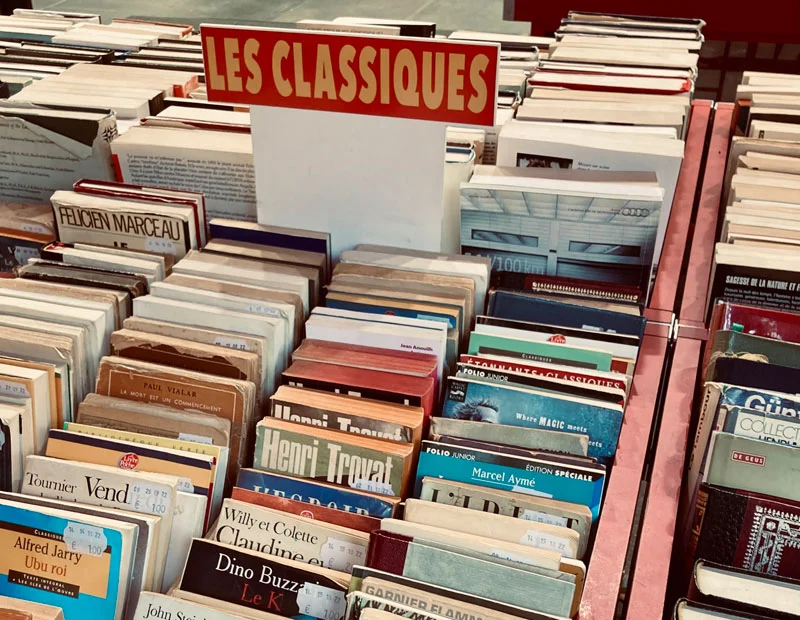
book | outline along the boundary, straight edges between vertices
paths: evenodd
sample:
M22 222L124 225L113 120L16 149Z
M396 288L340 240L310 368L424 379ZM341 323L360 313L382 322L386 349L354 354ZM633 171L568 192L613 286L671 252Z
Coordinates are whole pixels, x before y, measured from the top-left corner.
M588 455L609 461L615 453L622 421L622 410L620 406L573 398L506 385L487 383L469 379L459 379L450 377L445 388L442 417L496 423L508 425L575 433L589 436Z
M410 541L405 537L378 531L371 535L367 567L376 569L464 592L497 600L512 605L565 617L569 615L576 584L521 569ZM498 580L508 587L499 590L493 586ZM532 589L538 593L536 597L529 596Z
M298 619L304 617L319 618L323 620L342 620L345 610L345 599L350 577L344 573L272 556L266 556L219 543L196 538L192 543L183 573L178 583L182 598L191 600L195 594L243 607L246 614L247 610L265 611L285 617Z
M396 511L399 500L385 495L352 489L318 481L298 478L244 468L239 473L236 486L248 490L262 494L282 497L339 510L349 513L377 518L391 517Z
M269 414L278 419L345 432L418 445L421 438L424 413L421 408L408 405L397 405L378 401L335 394L322 393L315 390L300 389L283 385L270 398Z
M56 607L5 596L0 596L0 618L3 612L9 614L8 620L64 620L63 612L60 608ZM12 615L14 612L18 613L17 618Z
M11 551L6 554L7 562L0 573L0 595L13 597L62 608L67 620L82 617L86 614L122 620L131 566L134 539L138 531L135 525L80 514L75 512L38 507L34 508L4 499L0 503L0 534L4 539L4 548Z
M729 567L699 559L695 565L689 591L689 599L694 602L718 605L754 614L760 618L790 619L800 616L800 581L779 577L767 578L762 574L742 569Z
M673 617L674 620L688 620L695 617L699 620L716 620L720 618L724 620L759 620L760 616L758 616L739 611L733 612L727 608L723 608L715 605L707 605L690 601L686 599L681 599L676 602Z
M265 417L257 426L254 467L268 472L281 473L297 477L323 481L344 486L398 497L407 495L409 489L414 449L409 445L332 431Z
M793 446L800 446L800 420L778 414L772 414L761 411L739 407L722 406L719 410L717 425L718 430L739 436Z
M366 558L368 535L343 527L231 499L225 499L220 516L208 535L209 539L263 554L276 556L349 573L354 565L363 563Z
M423 477L419 499L436 503L462 507L468 509L570 528L578 533L583 544L589 539L592 523L592 514L588 507L575 503L559 501L554 499L460 482L429 476Z
M193 618L207 620L242 620L243 616L237 615L204 605L153 592L143 592L140 597L133 620L149 620L153 618L162 619L167 618L177 620L183 618L188 619Z
M231 499L311 519L315 519L327 523L367 533L380 528L380 519L350 512L336 508L290 498L253 491L238 487L234 487L231 493Z
M586 457L588 449L588 436L574 433L530 428L524 428L516 426L452 418L434 417L431 421L429 438L436 440L442 436L457 437L533 449L543 450Z
M776 364L768 364L764 362L740 357L720 357L714 365L713 373L707 375L706 380L716 382L755 388L777 392L786 392L791 393L800 378L800 369Z
M551 499L581 504L590 508L594 519L599 515L601 498L605 480L605 468L601 465L588 466L559 462L559 457L542 454L536 457L527 457L466 447L460 447L439 442L423 441L416 474L415 495L419 495L423 478L428 477L440 477L450 480L534 495L547 494Z
M688 557L693 565L695 558L765 574L796 579L800 576L800 566L793 558L795 553L791 537L800 519L800 504L777 498L735 489L729 489L703 484L700 489L697 500Z
M800 454L794 447L714 431L712 435L707 466L703 479L707 483L725 487L768 494L794 501L800 501L800 491L792 486L785 484L785 478L780 472L795 471Z
M467 508L409 498L406 502L403 520L423 525L448 529L454 523L458 523L458 534L467 534L558 552L562 557L582 559L588 541L582 540L579 533L563 526L535 521L524 520L496 513L471 511Z
M18 491L22 477L24 455L22 445L22 418L25 412L23 408L0 402L0 491Z
M736 356L743 353L747 353L769 364L774 364L787 367L800 367L800 363L796 362L797 356L800 351L800 344L764 337L747 334L732 330L719 330L713 336L710 346L711 352L708 365L704 371L709 375L714 375L714 368L719 357Z

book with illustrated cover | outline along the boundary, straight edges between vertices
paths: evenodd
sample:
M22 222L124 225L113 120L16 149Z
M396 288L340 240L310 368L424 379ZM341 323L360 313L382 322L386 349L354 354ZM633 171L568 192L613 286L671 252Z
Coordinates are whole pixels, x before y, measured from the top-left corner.
M718 416L717 429L727 433L759 440L794 446L800 446L800 419L788 416L739 407L721 406Z
M532 495L545 494L553 499L580 504L588 507L595 519L599 514L603 488L605 483L605 469L602 465L584 466L561 463L558 456L523 457L423 440L417 471L415 495L419 495L424 477L441 477L449 480Z
M386 441L303 425L267 417L257 424L254 468L270 472L281 473L296 477L322 481L362 490L372 491L391 496L403 496L407 493L410 482L414 449L412 445Z
M234 487L231 494L231 499L293 515L297 515L309 519L313 519L323 522L367 533L380 528L380 519L310 502L253 491L238 487Z
M542 450L579 456L586 456L588 449L588 436L575 433L568 433L559 431L530 428L462 419L435 417L431 419L429 439L437 440L444 436L461 438L538 450Z
M0 572L0 594L62 608L66 620L94 617L121 620L123 616L137 527L133 525L67 511L44 508L34 508L6 500L0 500L0 536L3 540L5 562Z
M249 610L262 611L297 620L316 618L323 620L341 620L345 613L345 596L349 587L350 575L324 568L317 567L287 559L264 555L203 539L194 539L192 543L183 573L177 585L182 597L192 601L191 595L207 597L242 607L245 614Z
M349 573L354 565L365 562L368 540L367 534L301 516L297 516L231 499L225 499L219 519L206 538L266 555L273 555Z
M518 388L504 385L484 383L466 379L458 379L450 377L447 383L442 411L442 417L494 423L575 433L589 436L588 456L610 461L615 453L623 416L621 407Z
M257 493L292 499L343 511L349 513L377 518L391 517L396 511L399 500L388 496L355 489L350 489L324 482L299 478L245 468L239 472L236 486Z
M797 532L800 527L800 503L736 489L729 489L703 484L698 495L687 560L693 565L696 558L766 574L796 579L800 579L800 550L795 543Z

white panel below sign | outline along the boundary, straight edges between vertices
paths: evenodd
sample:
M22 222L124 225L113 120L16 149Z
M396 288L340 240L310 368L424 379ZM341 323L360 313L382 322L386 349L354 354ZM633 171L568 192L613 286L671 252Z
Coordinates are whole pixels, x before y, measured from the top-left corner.
M446 125L440 122L261 106L251 106L252 133L259 223L330 232L334 260L343 250L352 249L359 242L440 251L443 234L443 195Z

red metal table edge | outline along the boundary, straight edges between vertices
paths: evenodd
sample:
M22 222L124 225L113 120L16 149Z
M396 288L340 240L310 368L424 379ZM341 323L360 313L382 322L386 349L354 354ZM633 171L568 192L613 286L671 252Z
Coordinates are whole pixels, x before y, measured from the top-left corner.
M676 188L652 294L648 308L671 312L675 310L679 282L688 240L688 234L702 165L708 127L710 121L712 101L706 100L694 100L692 104L688 129L685 142L685 151Z
M696 339L679 337L676 341L664 405L660 430L642 522L637 553L634 559L632 580L629 586L627 620L650 620L661 615L655 611L664 607L679 507L682 479L692 413L693 398L698 369L701 359L703 341Z
M584 591L577 620L613 620L617 605L625 559L631 535L634 513L636 508L644 463L667 347L667 338L650 335L644 335L630 397L624 417L614 464L609 479L598 527L595 544L589 563Z
M681 306L678 315L680 323L706 324L706 302L716 240L717 223L720 216L725 173L735 117L735 105L728 103L717 103L715 111L695 225Z

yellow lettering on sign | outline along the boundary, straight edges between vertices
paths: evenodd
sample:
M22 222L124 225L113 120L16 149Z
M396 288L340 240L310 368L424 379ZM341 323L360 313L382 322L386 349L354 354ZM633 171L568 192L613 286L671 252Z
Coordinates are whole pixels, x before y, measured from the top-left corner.
M288 97L292 95L293 90L290 81L284 77L282 68L284 60L288 59L290 52L290 46L286 41L280 40L275 45L273 49L272 60L272 71L274 83L277 91L282 97Z
M404 48L399 51L395 60L394 71L394 88L398 102L402 105L410 107L419 107L418 74L416 60L413 54L410 50ZM405 84L404 73L408 74L408 81L407 85Z
M355 47L351 45L344 45L339 56L339 70L343 79L343 83L339 91L339 98L348 103L354 100L356 94L357 80L355 72L351 64L355 58Z
M329 99L336 100L335 82L333 76L333 67L329 45L325 44L319 44L317 50L316 67L314 83L314 98L319 99L324 95Z
M368 46L362 50L359 59L359 69L361 76L364 80L366 84L360 89L359 98L363 103L368 104L373 102L377 94L377 82L375 74L372 69L372 65L377 55L375 48Z
M311 90L310 83L304 79L302 48L302 44L298 42L294 42L292 47L292 51L294 64L294 71L296 95L299 97L311 97Z
M464 110L464 98L462 93L464 82L464 71L466 59L464 54L451 54L449 59L448 74L447 108L451 110Z
M225 38L223 41L224 55L225 59L228 90L236 92L240 92L243 90L241 77L239 73L241 66L239 58L239 41L235 38Z
M256 59L259 49L259 42L255 39L250 38L246 41L244 47L244 62L249 74L245 87L250 94L255 94L261 91L263 83L261 68Z

